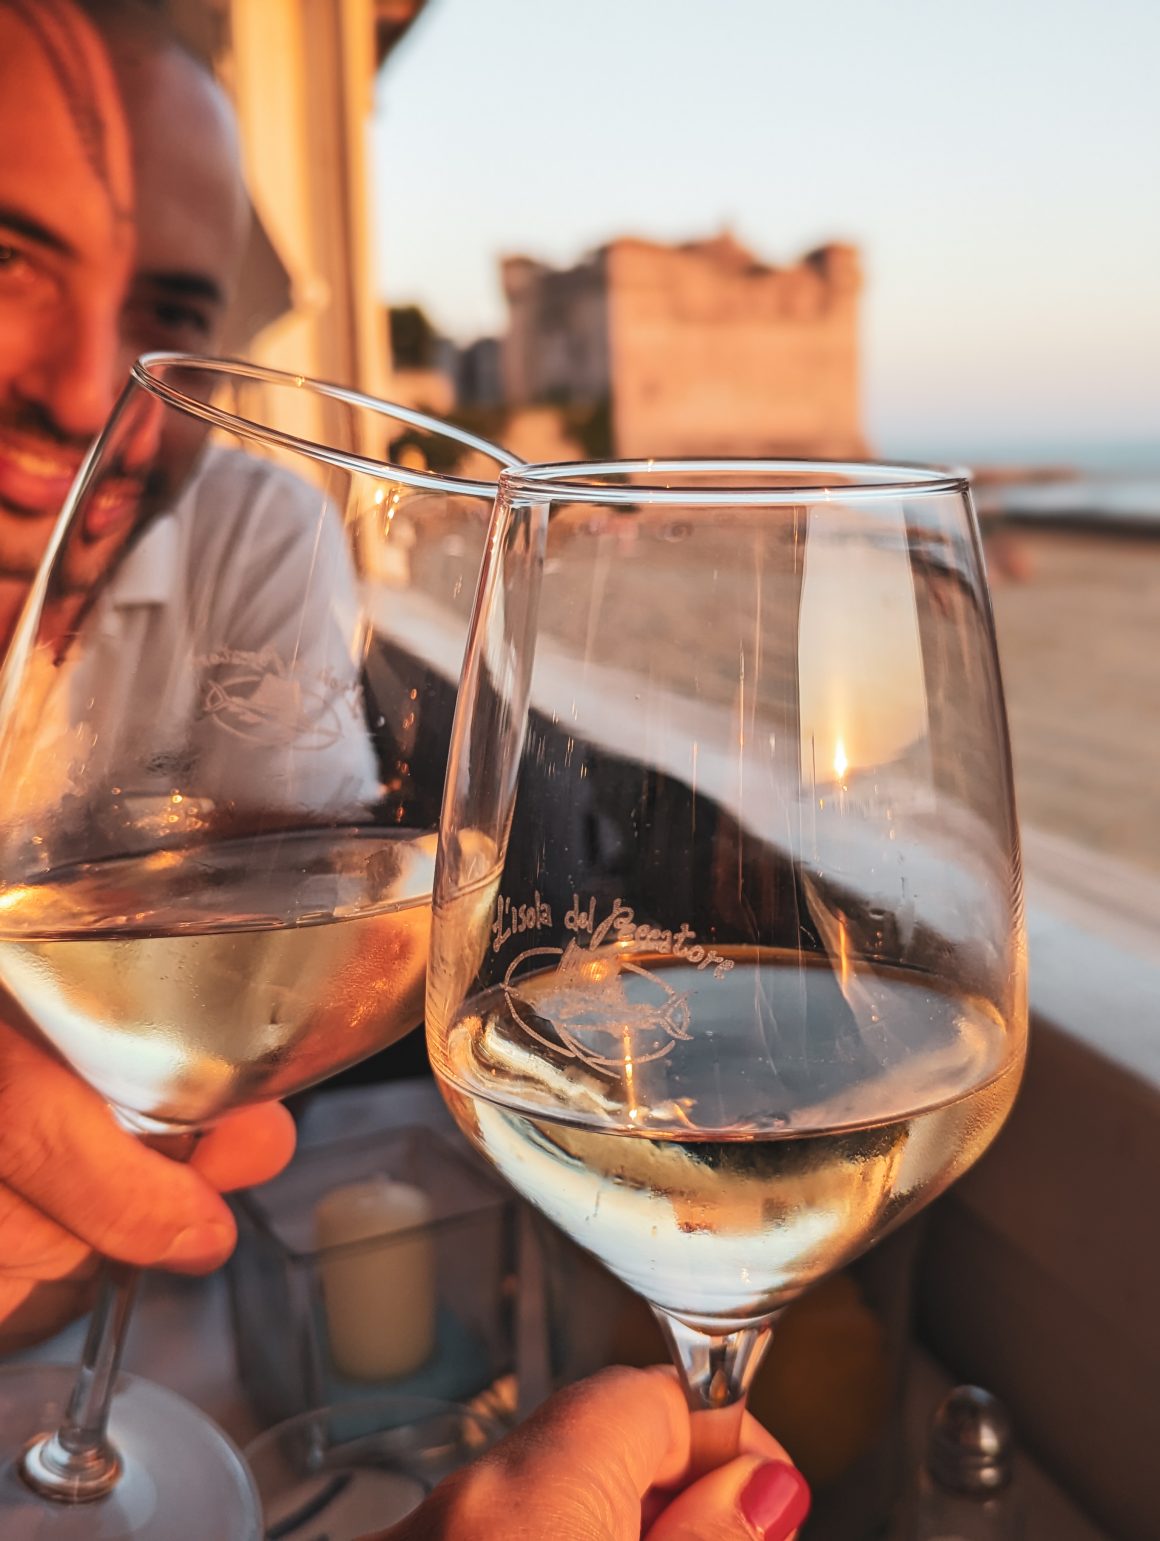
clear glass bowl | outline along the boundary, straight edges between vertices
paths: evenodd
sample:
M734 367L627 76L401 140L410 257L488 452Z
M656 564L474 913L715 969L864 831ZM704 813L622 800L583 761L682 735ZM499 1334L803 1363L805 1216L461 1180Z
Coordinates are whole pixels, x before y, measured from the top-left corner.
M423 1397L387 1396L357 1400L299 1414L259 1436L244 1451L260 1495L268 1541L349 1541L400 1520L413 1510L440 1480L472 1460L498 1437L500 1429L485 1413Z
M427 1398L439 1403L468 1402L513 1370L514 1199L486 1172L431 1130L415 1125L302 1149L284 1174L235 1201L240 1240L228 1270L237 1364L248 1399L260 1422L271 1425L311 1409L380 1396ZM426 1222L336 1246L319 1245L317 1209L338 1190L381 1180L402 1184L423 1194ZM428 1296L427 1350L385 1366L392 1358L378 1338L408 1335L406 1304L414 1306ZM360 1338L368 1344L366 1365L351 1362ZM409 1279L408 1303L400 1298L400 1287ZM411 1278L419 1255L423 1279ZM327 1287L345 1284L340 1294Z

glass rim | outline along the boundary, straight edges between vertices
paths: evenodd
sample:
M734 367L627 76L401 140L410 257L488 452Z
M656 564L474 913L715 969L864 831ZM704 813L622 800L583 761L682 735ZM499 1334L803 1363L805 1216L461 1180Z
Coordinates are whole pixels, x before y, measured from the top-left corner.
M413 470L391 461L362 456L293 434L188 396L157 372L170 367L199 371L208 376L244 379L301 389L452 440L488 456L502 468L518 468L522 463L517 456L488 440L421 411L330 382L241 360L173 351L151 351L138 357L129 374L132 382L172 408L233 433L295 452L318 462L381 479L389 473L391 479L414 489L495 499L496 482L467 479L437 472Z
M518 464L500 471L500 495L507 503L550 500L609 505L700 506L767 506L871 500L877 498L970 492L970 473L966 468L908 463L769 457L676 457L660 458ZM729 486L723 478L743 474L788 477L769 486ZM615 480L626 475L668 477L675 480L660 486ZM830 472L836 479L832 486L797 479L808 474L814 477ZM720 484L680 479L694 477L722 477Z
M368 1412L399 1411L405 1406L416 1413L413 1423L423 1418L452 1413L471 1419L487 1434L499 1431L496 1419L491 1415L465 1402L417 1393L376 1391L346 1399L338 1398L302 1409L259 1431L242 1448L247 1460L266 1454L268 1450L275 1449L287 1436L320 1420Z

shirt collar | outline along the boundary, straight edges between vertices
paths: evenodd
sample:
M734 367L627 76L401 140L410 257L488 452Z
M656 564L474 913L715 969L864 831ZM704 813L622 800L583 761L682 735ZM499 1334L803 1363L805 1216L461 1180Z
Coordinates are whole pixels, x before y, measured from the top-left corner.
M179 529L176 511L170 511L158 517L130 550L109 585L108 602L117 608L141 605L164 605L172 598L178 571L179 545Z

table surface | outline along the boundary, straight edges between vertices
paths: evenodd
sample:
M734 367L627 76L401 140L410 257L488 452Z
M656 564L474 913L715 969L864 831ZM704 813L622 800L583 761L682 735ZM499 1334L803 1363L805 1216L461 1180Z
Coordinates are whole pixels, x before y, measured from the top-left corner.
M261 1431L244 1398L236 1374L224 1273L200 1280L157 1274L146 1277L137 1308L123 1367L176 1390L208 1414L242 1446ZM423 1124L459 1138L433 1082L423 1079L318 1093L308 1104L299 1124L299 1145L312 1145L409 1124ZM1026 1457L1019 1466L1028 1512L1027 1541L1111 1541L1072 1507L1052 1482ZM913 1354L906 1419L909 1447L917 1453L934 1407L951 1384L944 1370L918 1349ZM44 1344L15 1357L13 1362L75 1363L80 1357L85 1323L77 1322Z

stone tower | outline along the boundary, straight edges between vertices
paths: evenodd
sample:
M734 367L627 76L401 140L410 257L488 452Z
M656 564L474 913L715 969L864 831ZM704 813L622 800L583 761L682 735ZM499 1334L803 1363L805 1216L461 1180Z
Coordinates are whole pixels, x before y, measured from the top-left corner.
M508 257L501 266L511 319L503 350L505 395L512 406L549 401L578 405L610 402L614 451L619 455L778 454L843 457L865 453L859 398L858 333L861 272L858 251L848 245L827 244L786 269L763 264L728 232L713 239L672 246L625 238L606 244L569 270L553 269L524 256Z

